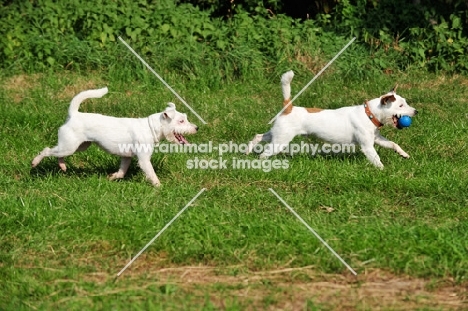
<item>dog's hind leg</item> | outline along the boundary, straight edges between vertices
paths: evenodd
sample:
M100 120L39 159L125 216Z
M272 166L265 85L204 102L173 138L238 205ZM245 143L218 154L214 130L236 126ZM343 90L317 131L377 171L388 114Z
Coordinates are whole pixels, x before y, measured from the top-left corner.
M76 149L76 148L72 150L74 151L69 152L65 152L58 147L60 146L56 146L52 149L47 147L42 151L33 159L31 163L32 167L36 167L42 160L45 157L54 156L58 158L58 164L61 169L61 170L66 171L66 166L64 161L64 157L73 154Z
M92 143L93 142L88 141L87 142L83 142L77 149L77 150L75 151L80 152L87 150ZM59 157L58 160L58 164L62 171L66 172L66 165L64 159L64 157Z
M122 157L120 167L118 171L108 176L109 180L112 180L124 178L125 175L131 163L131 157Z
M380 135L376 135L375 139L375 143L380 146L386 148L392 149L404 158L409 158L410 156L397 144L392 141L391 141Z
M254 135L255 136L252 141L250 141L248 145L248 149L246 153L247 154L251 153L255 146L259 143L263 141L267 142L271 142L272 138L272 136L270 132L266 132L268 133Z
M92 142L83 142L79 139L70 135L65 138L60 139L61 134L69 134L63 132L63 130L59 132L59 141L56 147L50 148L47 147L42 151L33 159L32 163L32 167L36 166L41 162L44 157L48 157L52 156L58 158L59 166L63 171L66 171L66 166L64 161L64 157L71 155L79 149L84 151Z
M71 155L76 151L79 146L64 146L60 144L52 148L47 147L42 151L33 159L32 163L32 167L36 167L42 160L45 157L51 157L49 156L57 157L59 166L63 171L66 171L66 166L64 161L64 157L67 156Z
M284 151L288 147L290 142L295 136L295 134L289 133L283 133L280 135L275 134L275 136L271 138L271 142L266 145L265 146L264 151L260 156L260 158L267 158L269 157L277 154ZM274 135L269 134L272 136Z
M46 155L47 157L50 151L50 148L47 147L37 155L32 161L31 165L32 167L36 167L42 160Z

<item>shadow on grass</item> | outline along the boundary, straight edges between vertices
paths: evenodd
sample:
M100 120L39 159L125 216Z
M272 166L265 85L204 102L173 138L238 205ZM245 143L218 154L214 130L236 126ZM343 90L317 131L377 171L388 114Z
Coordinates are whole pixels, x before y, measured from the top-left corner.
M310 152L289 154L289 152L283 152L273 156L269 159L282 159L291 160L304 159L308 161L311 161L319 159L330 161L345 162L357 162L361 159L365 157L360 150L353 153L318 153L314 154ZM258 153L251 153L253 156L258 158L260 154Z
M57 159L52 158L48 159L44 159L37 167L30 168L29 174L32 179L45 179L48 177L65 176L90 177L96 175L109 177L108 176L118 171L119 167L120 161L113 161L108 164L104 165L89 163L87 163L82 166L76 166L71 163L66 163L67 167L66 172L63 172L58 165ZM115 181L123 182L132 180L138 176L144 176L144 174L138 165L136 157L134 158L124 178ZM152 162L154 170L158 176L164 176L168 174L168 172L164 167L163 159Z

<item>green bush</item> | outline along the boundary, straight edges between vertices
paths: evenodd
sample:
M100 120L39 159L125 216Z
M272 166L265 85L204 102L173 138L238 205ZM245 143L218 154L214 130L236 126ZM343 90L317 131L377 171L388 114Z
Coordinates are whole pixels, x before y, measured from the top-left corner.
M432 69L439 70L462 72L468 72L468 37L463 35L463 28L460 16L462 12L458 12L450 15L448 22L442 16L438 21L434 20L430 27L420 28L416 27L409 30L411 39L401 44L408 56L415 62L421 66L427 66Z
M347 53L348 57L336 65L347 74L358 77L380 70L389 71L404 69L413 63L432 70L468 72L466 21L466 11L454 11L447 19L426 8L403 2L377 1L371 5L365 0L352 1L344 0L338 1L333 11L316 16L315 20L301 20L267 10L267 5L280 11L284 4L279 1L240 1L230 2L237 7L230 16L216 17L217 6L211 1L190 1L199 6L188 3L176 3L170 0L160 1L97 1L85 6L79 0L70 0L58 2L50 0L12 1L0 7L0 67L9 72L34 72L51 68L55 70L108 69L114 66L131 66L141 70L139 62L129 58L129 53L117 39L120 35L137 51L158 68L168 70L170 74L177 74L188 80L211 74L206 83L211 86L216 86L226 79L248 78L253 74L277 73L292 67L300 67L317 72L317 68L339 51L351 35L359 38Z
M119 35L130 37L137 48L147 51L150 37L154 40L163 41L166 34L165 28L157 29L168 22L166 16L170 16L173 5L168 1L159 1L155 3L124 1L111 2L97 1L91 5L83 6L81 1L73 0L58 2L47 0L32 1L16 1L9 5L2 7L0 27L0 42L2 47L0 56L4 65L19 67L26 63L39 68L46 66L79 66L98 65L110 60L103 55L116 40Z
M369 45L370 49L376 51L377 55L382 50L391 55L400 68L404 68L409 64L413 63L432 70L443 70L451 72L468 72L468 34L464 29L468 26L467 11L461 9L461 1L446 3L442 1L432 2L428 4L421 4L416 1L406 1L402 0L396 1L384 0L376 1L371 4L366 0L351 1L347 0L340 0L337 5L335 13L327 18L322 18L322 25L326 25L341 33L348 33L359 38ZM386 63L386 58L380 55L376 58L376 63L382 65Z
M2 7L0 27L0 57L3 67L15 71L20 70L32 72L46 68L89 69L113 66L117 61L121 66L128 65L122 62L128 52L117 39L120 35L139 53L150 59L152 63L189 77L206 74L210 70L221 79L240 77L253 73L257 74L280 63L294 61L294 54L302 47L309 47L320 29L310 21L302 23L282 15L271 18L240 12L228 20L210 17L210 11L202 11L189 4L176 5L170 1L153 3L144 1L138 2L121 0L116 2L96 2L91 6L85 8L77 1L53 2L49 0L41 0L30 2L16 2Z

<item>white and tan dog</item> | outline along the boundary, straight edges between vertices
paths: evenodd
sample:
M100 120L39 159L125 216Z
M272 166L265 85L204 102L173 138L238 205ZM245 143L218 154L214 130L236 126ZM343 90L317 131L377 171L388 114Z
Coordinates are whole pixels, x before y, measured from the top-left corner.
M32 160L32 167L37 166L44 157L58 157L59 167L66 172L64 157L71 155L77 151L84 151L94 142L107 152L121 157L121 162L119 170L109 176L109 180L124 178L134 155L138 158L138 163L149 181L155 186L159 186L160 182L150 161L154 146L164 139L177 144L189 144L183 135L197 133L198 127L188 121L186 115L176 111L174 103L169 103L167 108L163 112L153 114L145 118L119 118L91 113L82 113L77 110L83 100L90 98L100 98L108 92L107 87L100 89L83 91L73 98L69 107L67 122L61 126L58 132L58 145L52 148L47 147Z
M408 105L405 99L396 94L395 88L385 95L368 101L363 105L345 107L337 109L327 109L294 107L290 104L291 84L294 74L291 70L282 75L281 81L284 100L283 105L286 107L283 112L276 120L271 130L263 134L257 134L249 144L248 154L252 151L255 145L262 141L269 143L260 157L265 158L283 151L294 137L298 135L312 135L329 143L350 144L360 145L363 153L372 164L382 170L383 166L373 144L394 150L404 158L409 158L408 154L395 143L387 139L380 134L379 129L384 125L390 125L399 129L398 120L403 115L413 116L417 113L416 109Z

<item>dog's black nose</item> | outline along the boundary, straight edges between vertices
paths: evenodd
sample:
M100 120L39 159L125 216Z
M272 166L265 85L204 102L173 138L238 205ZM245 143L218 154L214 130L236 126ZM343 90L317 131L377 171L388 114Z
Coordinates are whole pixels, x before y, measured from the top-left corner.
M197 132L199 128L198 127L197 125L195 128L195 129Z
M418 112L419 111L415 110L414 115L418 114Z

